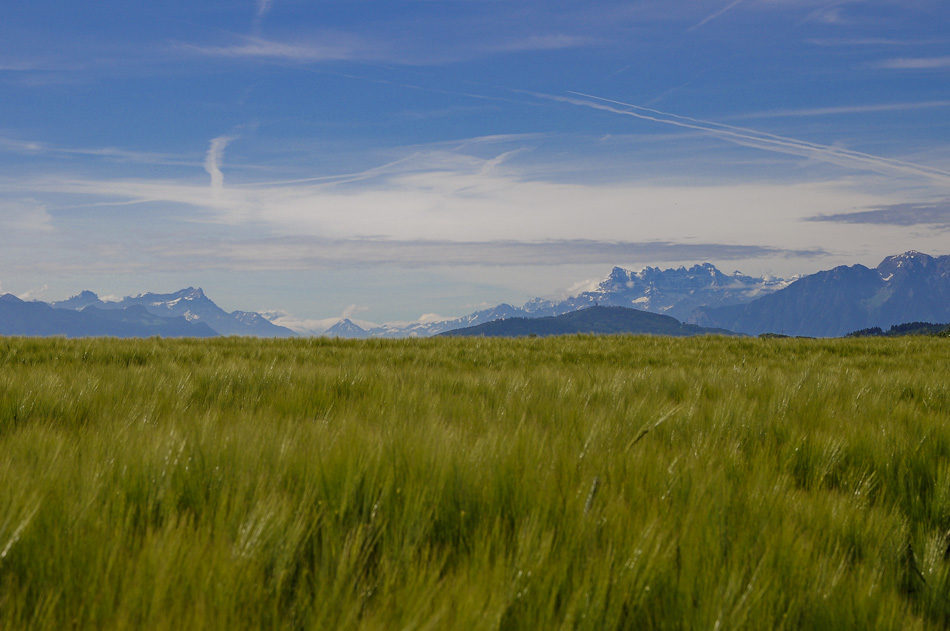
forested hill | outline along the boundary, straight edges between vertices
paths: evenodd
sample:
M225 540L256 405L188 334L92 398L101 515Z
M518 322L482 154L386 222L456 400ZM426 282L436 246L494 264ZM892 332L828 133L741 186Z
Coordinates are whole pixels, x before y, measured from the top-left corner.
M683 323L672 317L629 308L596 306L552 317L534 318L512 318L494 321L475 326L443 332L441 336L481 336L498 337L547 336L586 333L597 334L648 334L678 336L713 334L731 335L732 332L722 329L714 329Z

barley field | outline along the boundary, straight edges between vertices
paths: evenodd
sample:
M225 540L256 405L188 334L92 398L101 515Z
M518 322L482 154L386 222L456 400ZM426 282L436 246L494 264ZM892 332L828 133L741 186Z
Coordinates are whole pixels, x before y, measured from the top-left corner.
M572 336L563 338L351 341L0 339L0 629L935 629L950 626L950 339L924 338L826 340Z

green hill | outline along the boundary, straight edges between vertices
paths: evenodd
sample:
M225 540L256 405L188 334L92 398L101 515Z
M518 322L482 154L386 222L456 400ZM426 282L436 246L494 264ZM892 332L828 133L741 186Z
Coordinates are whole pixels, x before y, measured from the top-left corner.
M441 336L476 336L499 337L547 336L577 334L646 334L676 336L687 336L712 334L735 335L724 329L713 329L690 324L684 324L672 317L629 308L596 306L557 316L538 318L512 318L494 321L475 326L444 332Z

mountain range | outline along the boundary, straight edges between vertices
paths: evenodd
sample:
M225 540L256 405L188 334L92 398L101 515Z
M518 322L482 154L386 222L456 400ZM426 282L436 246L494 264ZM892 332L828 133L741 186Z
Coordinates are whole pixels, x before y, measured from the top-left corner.
M878 327L884 329L905 322L950 322L950 256L934 257L914 250L885 258L875 269L860 265L842 266L793 279L724 274L710 263L662 270L651 266L636 272L616 267L594 287L563 300L531 299L519 308L505 303L457 318L400 325L359 325L345 318L325 330L297 332L275 323L258 312L222 310L198 288L190 287L169 294L145 293L115 301L103 300L90 290L52 303L26 302L9 294L0 297L0 335L134 336L184 336L233 335L267 337L290 337L301 333L353 338L376 337L424 337L498 321L550 318L592 307L624 307L667 316L696 326L753 335L765 333L819 337L844 335L850 332Z
M518 307L505 304L450 320L415 324L403 328L383 327L363 331L370 336L433 335L504 319L559 316L592 305L630 307L671 316L688 323L746 334L774 333L804 336L840 336L859 329L890 326L909 321L950 322L950 256L934 257L914 250L886 258L873 270L862 265L844 266L792 279L747 276L737 272L727 276L710 263L662 270L651 266L637 272L616 267L594 288L567 299L556 301L535 298Z
M93 305L88 305L81 309L56 309L48 304L36 301L26 302L9 293L0 297L0 335L88 337L95 336L123 337L211 337L217 335L206 323L188 321L184 316L166 317L156 316L139 305L118 309L101 309Z
M88 337L95 336L126 337L210 337L220 335L234 335L268 337L288 337L296 335L292 330L273 324L257 313L241 311L226 312L209 299L200 288L190 287L170 294L146 293L116 301L103 301L92 291L84 291L65 300L47 303L36 301L24 301L11 294L0 296L0 335Z
M671 316L681 321L686 320L699 306L714 306L744 303L782 289L793 281L774 277L752 277L735 272L731 275L724 274L712 264L704 263L686 267L663 269L648 266L638 272L615 266L604 280L591 289L561 300L533 298L519 308L505 303L453 319L397 326L387 325L360 330L362 337L424 337L504 319L549 317L568 313L592 306L609 306L628 307Z
M85 309L92 306L102 310L120 310L135 306L141 306L150 313L162 317L182 317L191 322L201 322L211 328L215 333L226 336L291 337L297 335L294 331L271 323L259 313L243 311L226 312L205 295L201 288L189 287L169 294L143 293L133 297L126 297L118 301L103 301L93 292L87 290L66 300L49 303L52 308L74 310Z

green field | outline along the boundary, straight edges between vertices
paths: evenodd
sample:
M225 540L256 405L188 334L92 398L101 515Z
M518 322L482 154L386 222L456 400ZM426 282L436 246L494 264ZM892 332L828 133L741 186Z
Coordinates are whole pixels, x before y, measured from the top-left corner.
M944 628L950 614L950 338L818 340L577 336L564 338L367 341L217 339L206 341L0 340L0 629L132 628L529 629Z

